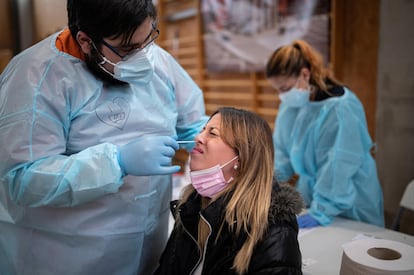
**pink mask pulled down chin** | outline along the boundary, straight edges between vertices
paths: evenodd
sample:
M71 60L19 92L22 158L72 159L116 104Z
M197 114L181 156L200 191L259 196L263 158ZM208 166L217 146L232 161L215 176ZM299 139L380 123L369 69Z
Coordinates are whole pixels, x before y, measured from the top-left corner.
M232 159L221 166L217 165L210 168L190 172L190 176L193 186L200 195L204 197L213 198L217 194L226 188L229 183L234 179L230 178L227 182L225 179L222 170L222 168L229 164L232 161L238 158L238 155Z

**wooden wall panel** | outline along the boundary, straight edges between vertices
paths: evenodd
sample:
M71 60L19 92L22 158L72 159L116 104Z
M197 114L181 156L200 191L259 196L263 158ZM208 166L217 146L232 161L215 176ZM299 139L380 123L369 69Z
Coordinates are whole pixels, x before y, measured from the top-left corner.
M367 118L368 126L371 136L375 141L376 100L377 96L377 73L379 33L379 12L380 0L361 0L357 1L337 0L332 0L332 11L331 54L332 66L334 73L338 79L342 81L354 91L363 103Z
M13 33L14 27L13 29L13 25L12 16L13 18L12 10L11 1L7 0L1 0L0 3L0 74L8 63L12 57L14 53L15 49L15 33Z
M12 22L12 10L11 1L5 0L1 0L0 3L0 49L13 49L14 47L14 37L13 30L14 30Z
M66 7L67 1L63 0L34 0L30 2L32 2L34 25L34 42L37 42L54 33L62 29L67 26L68 19L67 18L67 11Z

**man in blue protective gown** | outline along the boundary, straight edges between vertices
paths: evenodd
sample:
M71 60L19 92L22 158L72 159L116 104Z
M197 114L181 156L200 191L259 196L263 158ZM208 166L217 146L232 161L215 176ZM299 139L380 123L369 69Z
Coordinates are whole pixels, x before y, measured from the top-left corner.
M171 56L154 43L158 35L155 7L151 0L68 0L69 28L54 34L16 56L0 76L0 209L0 274L82 275L151 274L167 240L169 207L171 196L171 175L179 170L179 166L171 166L171 160L178 148L177 140L192 140L205 124L207 119L201 90Z

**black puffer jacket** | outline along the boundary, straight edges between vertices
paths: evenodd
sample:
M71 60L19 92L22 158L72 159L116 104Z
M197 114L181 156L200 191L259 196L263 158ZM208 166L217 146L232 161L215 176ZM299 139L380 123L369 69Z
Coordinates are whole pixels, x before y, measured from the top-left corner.
M155 273L159 275L170 274L183 275L192 274L200 261L201 257L201 252L197 243L198 220L201 214L208 222L212 228L212 232L208 240L202 275L237 274L231 269L235 257L246 238L246 234L236 237L224 228L216 244L215 240L222 220L225 207L225 201L219 199L200 212L200 197L194 192L187 202L177 210L177 201L172 203L173 211L182 219L184 227L174 228L160 260L160 265ZM251 260L247 274L301 274L301 255L297 238L298 228L295 215L299 213L303 205L301 197L295 189L285 184L280 186L275 184L273 188L271 210L269 214L269 226L267 232L262 241L257 244Z

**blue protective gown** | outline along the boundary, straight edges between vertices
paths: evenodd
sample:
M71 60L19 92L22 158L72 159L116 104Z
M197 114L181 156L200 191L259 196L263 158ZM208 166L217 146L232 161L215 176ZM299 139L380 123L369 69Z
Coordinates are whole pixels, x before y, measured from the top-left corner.
M329 224L335 216L339 215L348 218L381 226L384 226L383 207L383 196L377 173L375 161L370 153L373 143L368 133L364 109L357 97L349 90L345 88L345 94L339 97L334 97L321 101L312 101L302 108L288 107L282 103L275 121L275 130L273 136L275 147L275 171L280 181L286 181L294 174L300 175L296 185L302 196L308 208L308 212L323 225Z
M157 262L168 236L169 203L171 199L171 175L163 176L123 177L117 159L117 146L142 136L156 135L177 136L181 140L192 140L205 124L207 119L201 91L174 59L158 46L153 46L155 68L152 81L146 84L128 85L122 87L108 86L91 74L83 61L58 50L54 44L58 34L54 34L15 57L0 76L0 274L85 275L109 275L150 274Z

